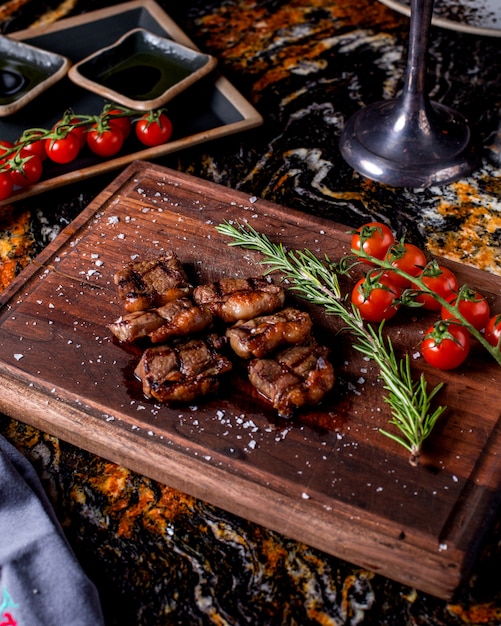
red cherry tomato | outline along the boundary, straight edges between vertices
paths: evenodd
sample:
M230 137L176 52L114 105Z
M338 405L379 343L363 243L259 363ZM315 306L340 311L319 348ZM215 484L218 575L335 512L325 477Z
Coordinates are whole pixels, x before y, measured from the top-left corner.
M395 241L393 234L389 227L382 223L378 222L370 222L358 228L356 232L352 235L351 244L352 250L359 254L362 249L365 254L383 260L389 248ZM369 265L370 262L364 259Z
M424 358L428 363L437 368L443 370L448 370L456 368L466 360L470 350L470 335L466 328L458 324L450 323L441 320L426 331L425 336L422 342L421 350Z
M413 244L407 243L397 243L390 246L385 258L389 262L396 268L414 277L418 276L423 270L427 263L427 259L425 253L419 248ZM408 279L393 272L388 272L395 283L403 289L409 287L412 283Z
M0 200L4 200L8 198L11 194L13 189L13 182L9 171L2 171L0 174Z
M484 335L489 344L501 350L501 314L497 314L492 316L488 321L485 327L485 333Z
M358 281L352 291L351 301L359 309L361 317L365 320L371 322L379 322L389 319L395 315L399 307L397 300L401 294L401 289L393 283L390 277L383 273L377 270L373 270Z
M118 153L121 149L123 145L124 139L122 132L118 127L110 125L109 129L100 129L96 123L87 133L87 145L93 153L101 157L110 157Z
M170 138L172 134L172 124L169 118L163 113L153 113L155 114L148 113L144 115L136 122L135 127L136 135L140 142L151 147L160 145L167 142Z
M448 300L450 304L456 307L459 313L463 315L466 319L475 329L479 331L485 328L490 318L490 307L485 297L476 291L464 286L460 292ZM441 317L445 320L457 318L443 306L441 309Z
M26 187L34 184L40 180L43 172L43 167L41 159L35 154L33 154L26 156L17 158L11 163L10 170L11 177L14 185L22 187Z
M44 134L41 132L31 132L29 137L29 143L25 143L28 139L28 138L21 137L18 142L24 144L20 152L21 156L27 156L33 154L37 156L42 162L47 159L47 155L45 149L45 140L41 139L36 139L36 135L41 136Z
M129 136L131 131L132 125L130 117L123 115L120 109L112 108L106 111L106 118L109 125L118 127L121 130L124 140Z
M436 294L447 301L458 291L458 282L454 273L446 267L440 265L434 260L428 263L419 277L428 289L434 294ZM424 309L435 311L439 311L442 306L433 295L424 291L415 297L415 301L421 303Z
M53 161L60 164L66 164L71 162L78 156L80 149L80 141L77 135L70 131L65 137L45 140L45 149L48 157Z

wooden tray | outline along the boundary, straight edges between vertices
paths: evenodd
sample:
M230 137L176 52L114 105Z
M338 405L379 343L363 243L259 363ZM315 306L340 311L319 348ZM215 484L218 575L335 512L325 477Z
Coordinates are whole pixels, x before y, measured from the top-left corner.
M167 107L174 126L172 139L168 143L147 149L132 136L127 139L120 154L110 159L101 159L85 149L74 162L67 165L45 162L43 180L25 190L19 189L8 199L0 202L0 206L27 197L86 178L121 168L135 160L157 158L201 143L247 130L262 124L262 117L250 103L217 70L170 102ZM129 30L139 27L187 46L196 49L195 45L154 0L134 0L121 4L58 21L48 26L44 25L12 33L10 37L62 55L76 63L101 48L112 44ZM15 142L26 128L50 128L69 108L77 114L94 115L100 113L106 101L102 97L75 85L66 77L16 114L0 120L0 138Z
M195 282L230 276L261 275L258 255L230 246L213 226L227 219L248 220L257 229L290 247L308 249L335 258L349 250L347 228L325 220L311 217L187 175L141 162L130 165L19 277L0 299L1 385L0 410L63 439L284 534L439 597L450 598L467 573L497 508L501 481L500 444L501 370L476 348L464 368L441 375L416 358L413 363L417 373L424 370L433 385L442 377L447 385L439 400L450 407L427 444L420 467L411 468L405 450L378 432L389 418L377 372L351 349L348 335L335 335L340 323L312 306L318 335L331 347L337 374L336 388L322 406L291 421L279 419L252 390L239 367L217 397L189 407L168 408L145 399L132 373L140 351L114 343L105 325L123 313L112 278L116 271L132 259L174 248ZM389 325L396 347L416 352L421 333L431 318L419 312L396 317ZM488 295L495 311L500 309L501 278L455 264L459 277Z

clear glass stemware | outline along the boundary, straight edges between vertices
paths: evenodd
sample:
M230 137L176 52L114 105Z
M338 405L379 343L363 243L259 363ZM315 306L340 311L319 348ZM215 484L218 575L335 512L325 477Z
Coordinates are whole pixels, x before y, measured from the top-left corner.
M349 118L340 138L340 148L342 156L354 169L368 178L393 186L404 187L427 187L434 184L445 184L466 176L476 167L477 161L470 129L466 120L460 113L444 105L430 100L426 87L428 41L434 0L411 0L409 47L406 73L402 93L398 98L374 103L362 109Z

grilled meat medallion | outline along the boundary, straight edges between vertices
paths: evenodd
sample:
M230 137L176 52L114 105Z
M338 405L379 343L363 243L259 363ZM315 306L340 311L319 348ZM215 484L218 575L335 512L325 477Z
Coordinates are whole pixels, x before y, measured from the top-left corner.
M126 311L131 312L149 309L155 307L161 306L173 300L191 294L192 286L189 282L185 272L174 252L168 251L164 255L153 260L145 260L130 263L114 275L114 281L118 288L119 297L123 300Z
M312 327L312 322L309 314L294 308L288 307L276 313L257 317L247 321L240 321L226 331L226 335L234 352L240 357L246 359L253 357L260 358L285 345L298 344L305 342L309 338Z
M253 359L248 366L249 379L252 384L264 397L268 399L281 416L288 418L293 417L295 410L304 406L317 404L323 399L327 392L331 390L335 381L334 368L328 360L329 351L327 347L318 345L313 339L308 343L287 348L279 352L272 357L261 359Z
M213 315L228 323L233 323L240 320L248 320L257 316L274 312L283 306L285 298L284 290L270 282L265 278L260 277L256 278L224 278L213 283L197 286L193 292L194 301L198 304L207 306Z
M120 341L128 343L144 337L149 337L153 343L161 343L172 337L183 336L200 332L211 325L213 317L208 309L194 305L189 298L183 297L167 303L161 307L145 311L136 311L124 315L108 326L111 331Z
M211 335L205 339L191 339L175 345L161 345L152 347L145 350L135 370L135 375L141 380L143 392L147 397L153 398L163 403L190 402L199 397L213 392L218 389L220 376L232 370L232 363L220 351L222 342L220 338Z

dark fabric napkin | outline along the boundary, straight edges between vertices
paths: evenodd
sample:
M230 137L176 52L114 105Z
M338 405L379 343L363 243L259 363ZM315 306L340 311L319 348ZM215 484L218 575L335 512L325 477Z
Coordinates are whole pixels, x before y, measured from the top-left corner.
M85 574L70 547L37 475L30 463L4 438L0 435L0 626L99 626L104 623L97 590Z

